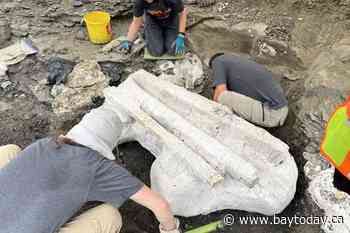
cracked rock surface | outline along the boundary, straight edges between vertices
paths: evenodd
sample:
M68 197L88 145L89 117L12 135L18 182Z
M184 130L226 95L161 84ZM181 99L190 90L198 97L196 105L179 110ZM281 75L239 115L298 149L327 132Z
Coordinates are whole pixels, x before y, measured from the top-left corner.
M93 61L86 61L76 65L72 72L69 76L67 82L62 86L56 86L56 88L61 87L61 90L55 91L53 103L53 109L56 114L60 114L70 112L74 112L78 111L82 109L86 109L91 102L93 97L102 96L103 89L107 87L109 80L102 72L99 65Z

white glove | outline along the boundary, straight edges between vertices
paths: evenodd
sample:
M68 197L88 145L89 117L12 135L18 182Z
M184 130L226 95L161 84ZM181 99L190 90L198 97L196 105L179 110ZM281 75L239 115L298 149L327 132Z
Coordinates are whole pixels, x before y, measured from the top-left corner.
M160 233L181 233L180 228L180 222L176 217L175 220L176 228L173 230L166 231L161 228L161 225L159 225L159 229Z

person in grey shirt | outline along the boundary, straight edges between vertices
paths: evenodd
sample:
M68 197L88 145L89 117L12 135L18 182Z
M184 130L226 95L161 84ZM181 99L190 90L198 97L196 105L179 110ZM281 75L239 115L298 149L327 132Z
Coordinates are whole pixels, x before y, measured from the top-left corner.
M1 218L0 233L119 233L122 224L120 215L117 208L123 204L129 198L150 209L160 222L160 232L179 233L179 222L173 215L167 201L158 194L154 192L126 170L110 159L112 147L116 145L123 129L122 123L116 113L105 105L88 113L79 124L69 131L67 135L54 138L47 138L39 140L27 147L22 152L18 146L10 145L0 147L0 214ZM99 201L107 203L91 209L67 223L87 201Z
M234 55L220 53L213 56L209 61L209 65L213 72L214 100L227 106L235 113L239 116L255 124L265 127L275 127L283 125L288 115L288 104L281 87L277 81L273 79L273 74L263 66L255 62L245 58Z

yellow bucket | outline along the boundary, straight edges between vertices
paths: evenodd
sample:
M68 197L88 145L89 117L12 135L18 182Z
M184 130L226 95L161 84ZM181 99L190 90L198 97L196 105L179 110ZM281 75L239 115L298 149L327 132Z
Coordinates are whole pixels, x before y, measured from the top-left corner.
M109 14L105 12L99 11L88 12L84 17L84 20L86 24L90 41L93 43L98 44L104 44L110 42L112 39L112 31L110 21L111 18Z

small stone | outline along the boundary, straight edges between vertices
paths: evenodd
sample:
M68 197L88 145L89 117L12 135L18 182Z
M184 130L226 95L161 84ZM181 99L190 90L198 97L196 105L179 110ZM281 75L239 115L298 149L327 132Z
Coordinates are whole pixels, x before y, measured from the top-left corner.
M291 74L284 76L283 77L288 80L293 81L299 80L304 77L302 76L297 74L291 73Z
M346 198L346 194L344 192L337 190L335 194L335 198L338 200L342 200Z
M8 69L6 65L1 63L0 64L0 77L6 76L6 73Z
M83 5L83 2L78 0L74 0L73 2L73 6L75 7L79 7Z
M63 21L62 24L66 27L74 27L76 23L72 21Z
M2 89L5 89L9 87L9 85L10 87L12 83L10 81L6 81L2 83L0 84L2 85L0 85Z
M103 73L108 77L110 78L109 86L118 86L120 83L121 75L123 71L123 65L119 63L110 62L106 61L108 62L100 62L99 64Z
M208 7L215 4L217 1L218 0L199 0L201 1L197 1L197 5L198 3L200 7Z
M64 84L60 84L58 85L54 85L52 89L51 90L51 94L53 97L57 96L61 94L64 88Z
M111 51L112 49L116 48L120 45L121 41L128 39L124 36L120 36L122 37L119 37L113 40L107 44L108 45L103 46L102 51L106 53Z
M277 55L277 51L271 46L265 43L264 43L261 49L261 51L265 54L270 55L268 56L275 57Z

